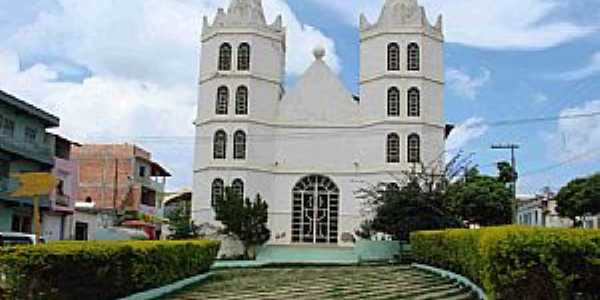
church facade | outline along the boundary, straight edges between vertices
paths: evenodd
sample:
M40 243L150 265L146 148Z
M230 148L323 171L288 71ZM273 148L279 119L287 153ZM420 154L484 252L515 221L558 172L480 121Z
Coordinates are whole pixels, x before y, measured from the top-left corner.
M362 15L360 21L360 96L353 96L324 61L325 49L315 48L313 63L290 90L284 91L286 31L280 16L270 24L265 20L261 0L232 0L229 9L219 9L212 24L205 17L203 26L196 141L192 208L195 224L215 223L213 205L216 198L223 195L225 187L230 186L245 197L253 198L258 193L269 203L269 227L272 233L270 244L323 244L346 245L363 220L363 205L354 193L365 185L395 181L394 174L422 165L442 164L445 141L443 36L441 16L433 26L416 0L386 0L378 20L371 23Z

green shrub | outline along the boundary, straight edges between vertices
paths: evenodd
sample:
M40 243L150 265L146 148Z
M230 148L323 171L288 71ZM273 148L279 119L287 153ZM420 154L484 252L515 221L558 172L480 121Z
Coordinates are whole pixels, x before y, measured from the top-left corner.
M20 247L9 249L0 249L0 299L81 299L85 300L102 299L116 299L149 289L158 287L208 271L216 256L219 248L219 243L211 241L176 241L172 242L129 241L125 242L64 242L38 246Z
M414 258L418 262L446 269L468 277L482 286L491 299L600 299L600 230L566 229L549 229L526 227L508 226L506 227L494 227L477 230L452 230L432 232L416 232L411 237Z

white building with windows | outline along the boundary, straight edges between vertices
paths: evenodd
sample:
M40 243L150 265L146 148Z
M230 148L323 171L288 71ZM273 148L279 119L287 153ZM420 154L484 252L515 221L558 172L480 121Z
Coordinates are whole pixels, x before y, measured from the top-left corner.
M272 232L271 244L347 244L362 220L360 200L355 198L355 192L367 183L394 182L394 175L422 164L431 165L442 164L445 142L443 37L441 16L433 26L416 0L387 0L378 19L371 23L362 15L360 21L360 96L353 96L324 61L325 50L316 48L314 62L289 91L284 90L286 47L286 31L280 16L270 24L265 20L261 0L232 0L228 10L219 9L212 24L205 18L203 27L199 90L193 197L193 217L196 224L215 223L212 202L222 194L226 185L251 198L259 194L269 203L269 226Z

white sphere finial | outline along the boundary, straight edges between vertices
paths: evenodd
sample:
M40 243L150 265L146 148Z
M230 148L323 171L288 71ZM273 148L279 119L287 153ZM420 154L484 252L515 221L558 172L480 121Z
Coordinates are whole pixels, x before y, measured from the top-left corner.
M325 58L326 52L325 48L321 46L317 46L313 51L313 53L315 57L317 60L322 60L324 56Z

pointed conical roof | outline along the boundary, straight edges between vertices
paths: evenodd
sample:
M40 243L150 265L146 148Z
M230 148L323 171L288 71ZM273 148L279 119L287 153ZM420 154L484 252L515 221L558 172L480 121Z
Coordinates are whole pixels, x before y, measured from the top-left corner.
M282 99L280 105L280 121L286 123L309 123L314 125L323 124L352 124L359 120L358 102L354 101L352 94L345 87L338 77L327 65L323 60L325 54L323 49L316 49L315 54L316 59L298 81L296 85Z

